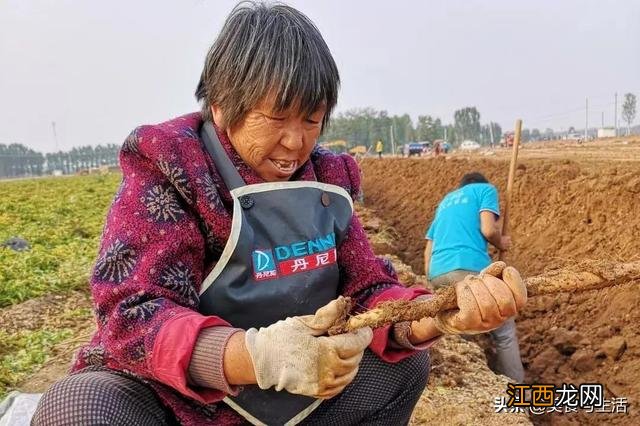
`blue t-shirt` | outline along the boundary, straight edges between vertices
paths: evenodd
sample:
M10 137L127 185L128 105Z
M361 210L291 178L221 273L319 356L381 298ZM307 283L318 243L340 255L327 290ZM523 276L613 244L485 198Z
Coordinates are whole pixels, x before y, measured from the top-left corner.
M493 185L486 183L475 183L466 185L446 195L437 208L434 219L426 234L426 238L433 241L432 253L429 270L429 279L459 269L474 271L480 271L491 263L487 248L487 241L481 233L480 211L490 211L499 216L499 203L497 190Z

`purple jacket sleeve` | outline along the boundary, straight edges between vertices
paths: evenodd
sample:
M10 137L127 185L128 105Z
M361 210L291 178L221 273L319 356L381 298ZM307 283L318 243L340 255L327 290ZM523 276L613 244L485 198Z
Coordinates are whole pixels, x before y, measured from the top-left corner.
M201 330L208 327L230 325L220 318L203 316L197 312L199 286L203 279L204 269L204 240L194 215L185 204L180 191L157 163L143 156L135 149L127 149L126 143L120 157L123 180L109 211L103 233L98 256L91 279L91 288L98 320L98 330L107 355L107 366L161 382L188 396L203 402L213 402L224 398L224 393L219 390L191 387L188 382L188 368L193 349ZM171 171L170 165L163 168Z

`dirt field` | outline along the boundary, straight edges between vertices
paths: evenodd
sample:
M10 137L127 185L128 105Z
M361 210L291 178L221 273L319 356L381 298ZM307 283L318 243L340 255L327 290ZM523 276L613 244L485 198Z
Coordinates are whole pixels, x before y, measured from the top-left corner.
M640 424L637 401L640 396L640 339L638 327L640 315L636 309L640 300L640 239L640 141L623 143L609 141L600 145L556 144L552 147L524 147L518 171L510 220L514 246L507 259L530 277L541 273L562 291L554 295L533 297L518 319L518 330L528 382L556 384L604 383L607 398L626 397L630 404L630 415L581 414L534 416L534 423L569 424ZM437 204L444 194L455 187L464 173L476 170L483 172L502 192L506 186L509 152L503 149L490 155L457 155L447 158L365 160L362 164L364 175L365 203L386 229L385 234L397 237L392 244L373 241L377 250L395 254L417 271L421 271L425 229L432 219ZM491 360L490 345L481 338L479 342Z
M600 259L627 261L640 258L640 182L640 140L631 145L638 150L637 161L602 161L596 164L575 155L570 151L564 155L563 147L555 148L561 152L553 154L554 159L530 159L532 149L523 148L515 182L510 218L514 247L508 258L522 271L529 274L541 273L545 268L562 265L567 259ZM423 240L427 226L431 221L438 203L446 193L456 187L464 174L471 171L480 171L503 192L508 174L508 150L501 150L491 157L479 153L472 157L459 155L439 158L366 160L361 164L364 174L365 205L374 209L381 219L396 230L405 239L397 244L401 258L419 272L423 271L422 262ZM628 145L614 145L609 148L623 150L614 157L624 157Z

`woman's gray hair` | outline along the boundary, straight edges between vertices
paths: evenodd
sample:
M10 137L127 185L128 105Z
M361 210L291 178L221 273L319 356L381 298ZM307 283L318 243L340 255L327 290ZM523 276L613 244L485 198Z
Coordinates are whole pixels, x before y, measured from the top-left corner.
M296 106L303 114L311 114L323 105L327 108L322 125L323 129L328 123L331 112L336 103L339 84L339 73L329 49L316 26L302 13L286 5L249 1L239 3L228 16L223 28L207 54L204 68L195 94L197 99L202 102L202 114L207 121L212 119L210 106L216 103L221 109L225 127L233 126L242 120L248 112L269 95L275 95L275 109L280 112Z

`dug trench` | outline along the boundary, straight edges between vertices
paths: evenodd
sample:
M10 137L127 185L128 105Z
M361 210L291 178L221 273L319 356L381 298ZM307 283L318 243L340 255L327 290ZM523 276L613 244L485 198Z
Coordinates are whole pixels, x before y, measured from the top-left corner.
M640 415L637 409L640 396L640 312L637 308L640 302L640 261L640 242L640 171L622 163L610 162L595 166L564 159L524 161L518 169L510 215L510 222L514 246L507 256L507 262L517 267L529 280L538 274L550 285L558 286L558 293L533 297L517 318L518 332L527 383L562 385L566 384L602 383L607 400L626 397L628 414L588 413L584 411L568 414L531 415L530 420L538 424L640 424ZM410 268L422 274L425 229L432 219L439 200L457 185L463 173L480 170L504 194L508 164L501 160L454 158L365 160L362 164L366 215L383 237L372 237L372 244L377 253L395 255L401 268L400 277L410 285L422 285L420 279L412 278ZM469 362L471 349L453 348L446 342L442 351L449 354L440 368L453 368L444 381L433 375L437 385L424 395L413 420L432 420L433 410L442 405L423 405L427 395L437 395L437 388L448 385L462 393L474 393L482 402L470 407L447 408L455 424L500 422L493 412L493 397L504 396L506 388L492 390L493 396L474 381L470 365L476 370L480 368ZM491 364L491 345L486 338L478 342ZM477 409L488 418L479 421L477 417ZM502 423L513 424L514 420L503 418ZM437 348L433 351L438 358L441 349ZM615 409L612 405L600 411ZM585 282L593 278L594 285Z

